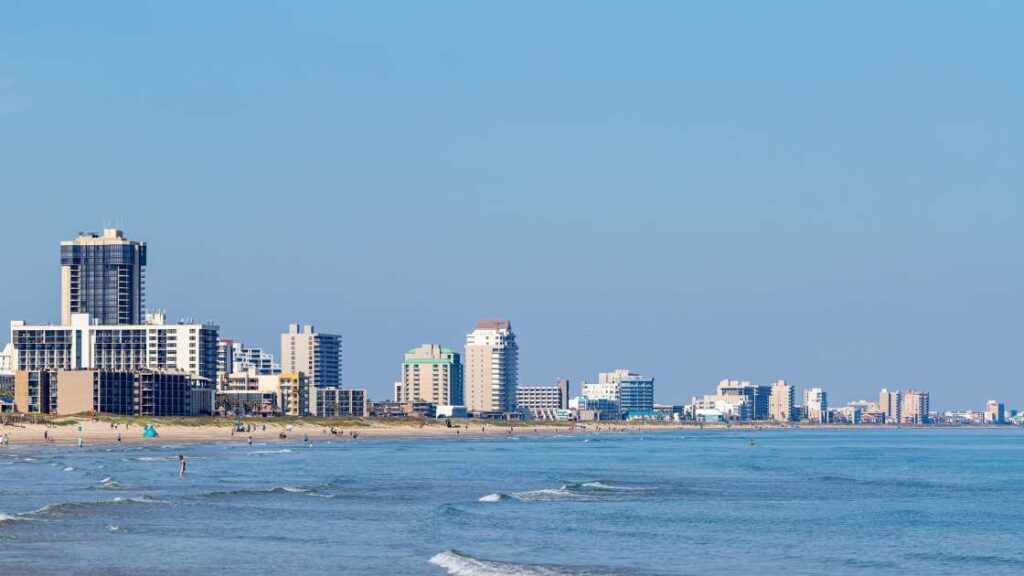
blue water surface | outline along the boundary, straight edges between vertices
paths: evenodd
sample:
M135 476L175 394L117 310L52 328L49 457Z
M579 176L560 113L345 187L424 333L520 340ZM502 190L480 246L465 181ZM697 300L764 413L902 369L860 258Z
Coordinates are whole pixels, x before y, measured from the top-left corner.
M331 574L502 574L525 575L628 574L890 574L1019 573L1024 566L1024 429L995 430L845 430L689 431L480 439L318 440L311 449L299 443L162 446L60 448L15 446L0 454L0 574ZM177 454L190 458L186 479L178 479Z

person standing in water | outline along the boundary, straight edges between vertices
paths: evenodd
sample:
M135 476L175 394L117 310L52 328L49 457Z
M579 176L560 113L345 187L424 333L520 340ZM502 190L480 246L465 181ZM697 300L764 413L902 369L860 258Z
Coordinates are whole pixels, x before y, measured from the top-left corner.
M184 478L186 473L186 459L183 454L179 454L179 478Z

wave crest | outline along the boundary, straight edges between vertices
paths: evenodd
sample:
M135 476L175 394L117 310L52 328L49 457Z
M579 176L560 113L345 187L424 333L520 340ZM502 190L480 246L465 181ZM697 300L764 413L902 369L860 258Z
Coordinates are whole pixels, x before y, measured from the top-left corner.
M554 488L508 493L494 493L483 496L478 499L479 502L490 503L512 500L527 502L572 501L587 501L625 497L627 493L653 492L656 488L650 487L614 485L599 481L578 483L568 483L558 488Z
M429 562L445 570L452 576L588 576L611 575L616 573L579 567L552 565L516 563L485 560L476 558L455 550L446 550L430 558Z

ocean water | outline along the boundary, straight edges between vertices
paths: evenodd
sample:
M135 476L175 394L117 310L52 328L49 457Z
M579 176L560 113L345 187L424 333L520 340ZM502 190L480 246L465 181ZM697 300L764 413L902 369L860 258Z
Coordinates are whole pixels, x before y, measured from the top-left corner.
M479 439L317 441L311 449L297 443L166 446L60 448L16 446L0 454L0 574L95 574L120 575L289 573L306 575L371 574L497 575L664 574L1019 574L1024 565L1024 429L996 430L788 430L753 432L706 431ZM177 453L190 457L187 478L177 478Z

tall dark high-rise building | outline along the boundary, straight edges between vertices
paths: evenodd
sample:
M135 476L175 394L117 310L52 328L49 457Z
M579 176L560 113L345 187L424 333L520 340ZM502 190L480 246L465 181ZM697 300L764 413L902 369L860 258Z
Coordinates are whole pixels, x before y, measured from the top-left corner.
M95 233L80 233L75 240L61 242L61 320L62 325L71 325L71 315L75 313L87 313L94 322L105 325L136 325L144 323L145 302L144 297L145 287L146 243L127 240L120 229L104 229L102 236Z

